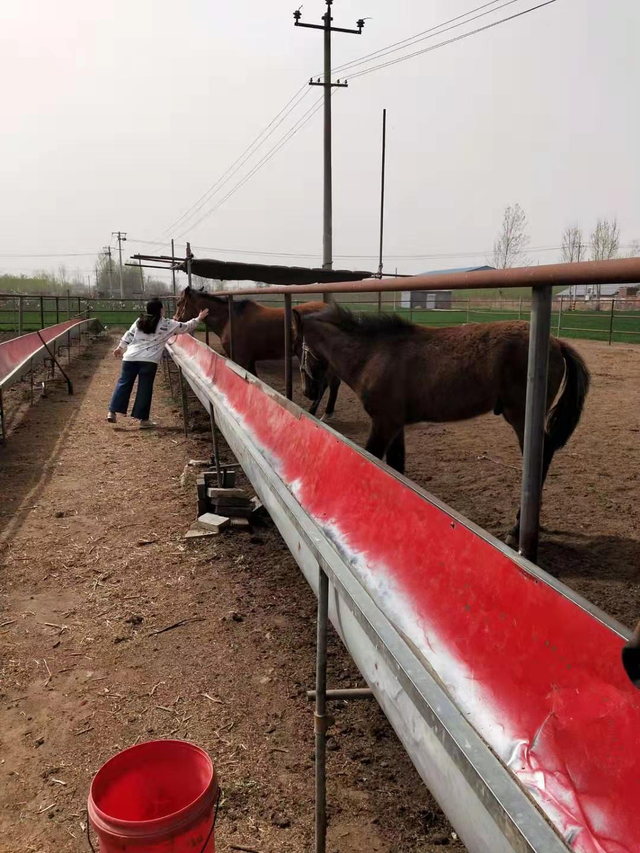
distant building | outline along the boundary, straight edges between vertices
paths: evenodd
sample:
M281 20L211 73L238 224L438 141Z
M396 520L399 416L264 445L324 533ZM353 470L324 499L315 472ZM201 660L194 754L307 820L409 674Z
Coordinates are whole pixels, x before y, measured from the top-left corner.
M588 285L576 285L565 289L556 294L556 298L560 297L587 302L599 298L597 297L610 299L614 297L623 298L636 298L640 292L640 284L629 285L607 284L590 284Z
M446 310L452 308L453 298L453 291L445 290L421 290L417 291L402 291L400 305L406 309L414 309L414 308ZM491 270L495 268L485 265L474 267L450 269L424 272L422 275L432 275L443 274L466 273Z

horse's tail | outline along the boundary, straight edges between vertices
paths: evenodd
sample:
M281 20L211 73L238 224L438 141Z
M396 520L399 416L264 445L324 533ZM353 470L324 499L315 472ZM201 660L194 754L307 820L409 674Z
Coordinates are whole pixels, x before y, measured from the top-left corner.
M565 363L565 377L563 391L556 404L549 413L547 428L547 434L553 451L561 449L567 442L575 430L580 420L590 385L590 372L585 362L575 349L563 341L558 341Z

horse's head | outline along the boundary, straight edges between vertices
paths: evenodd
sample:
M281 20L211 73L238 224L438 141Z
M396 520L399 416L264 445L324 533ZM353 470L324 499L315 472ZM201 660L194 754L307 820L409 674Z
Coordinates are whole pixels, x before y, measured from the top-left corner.
M176 310L174 316L174 320L181 322L185 322L197 316L200 310L197 306L196 294L190 286L187 286L182 292L176 304Z
M305 335L305 318L295 308L292 313L294 322L294 332L293 349L299 360L303 394L307 399L314 400L321 396L327 385L326 375L328 364L318 353L311 348Z

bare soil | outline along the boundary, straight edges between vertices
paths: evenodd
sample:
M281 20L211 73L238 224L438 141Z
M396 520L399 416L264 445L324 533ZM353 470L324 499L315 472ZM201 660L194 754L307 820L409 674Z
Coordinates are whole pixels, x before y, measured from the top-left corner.
M305 692L314 682L315 600L273 524L192 543L183 538L196 513L192 469L181 479L186 461L210 454L208 423L192 400L194 433L184 438L178 409L160 378L153 413L164 425L155 432L138 432L127 419L113 428L104 421L106 406L119 369L103 339L71 363L74 397L60 383L32 407L16 393L9 405L10 441L0 452L1 686L0 851L85 851L85 803L92 774L116 751L142 740L168 736L192 739L210 752L218 769L224 793L217 833L218 850L246 847L265 853L311 849L313 830L313 724ZM593 371L593 389L583 423L567 448L556 458L546 490L541 564L626 624L633 624L639 611L640 504L637 371L640 349L579 344ZM464 849L421 782L375 702L355 702L336 706L329 756L330 852L425 853ZM479 524L501 536L510 526L519 495L519 456L513 432L502 421L491 416L463 424L417 426L408 432L408 475ZM342 388L333 427L359 442L366 440L368 420L350 390ZM360 676L336 637L331 635L329 679L332 686L362 686ZM262 365L261 377L282 389L283 365ZM153 633L183 620L185 624L163 633Z

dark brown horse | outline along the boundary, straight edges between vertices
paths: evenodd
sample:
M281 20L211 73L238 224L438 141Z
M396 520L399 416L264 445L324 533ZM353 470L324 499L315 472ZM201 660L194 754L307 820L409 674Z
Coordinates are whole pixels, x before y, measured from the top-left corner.
M624 646L622 652L622 660L624 668L630 680L636 687L640 688L640 623L638 623L633 636Z
M334 304L318 313L295 316L296 337L303 350L301 369L305 395L312 396L328 367L357 394L372 422L366 449L402 473L405 461L404 425L423 421L442 422L465 420L490 412L503 416L515 431L522 452L524 434L529 328L525 322L499 322L437 329L414 325L394 315L356 315ZM565 342L551 338L547 408L548 416L545 438L543 482L555 452L566 444L579 422L590 381L589 371L579 354ZM516 545L519 534L519 515L508 541ZM564 389L555 406L551 408L564 379Z
M236 298L234 302L234 361L257 376L256 361L283 359L285 354L284 331L284 309L266 307L248 299ZM202 309L206 308L210 311L205 321L206 326L219 337L225 355L230 356L229 304L227 298L213 295L202 290L196 290L188 287L183 290L177 303L174 319L183 322L197 316ZM309 410L314 416L326 389L330 386L330 396L325 417L331 416L335 406L340 380L330 374L318 384L318 391ZM326 306L321 302L308 302L295 307L295 312L300 316L321 310ZM301 345L293 351L300 359Z

